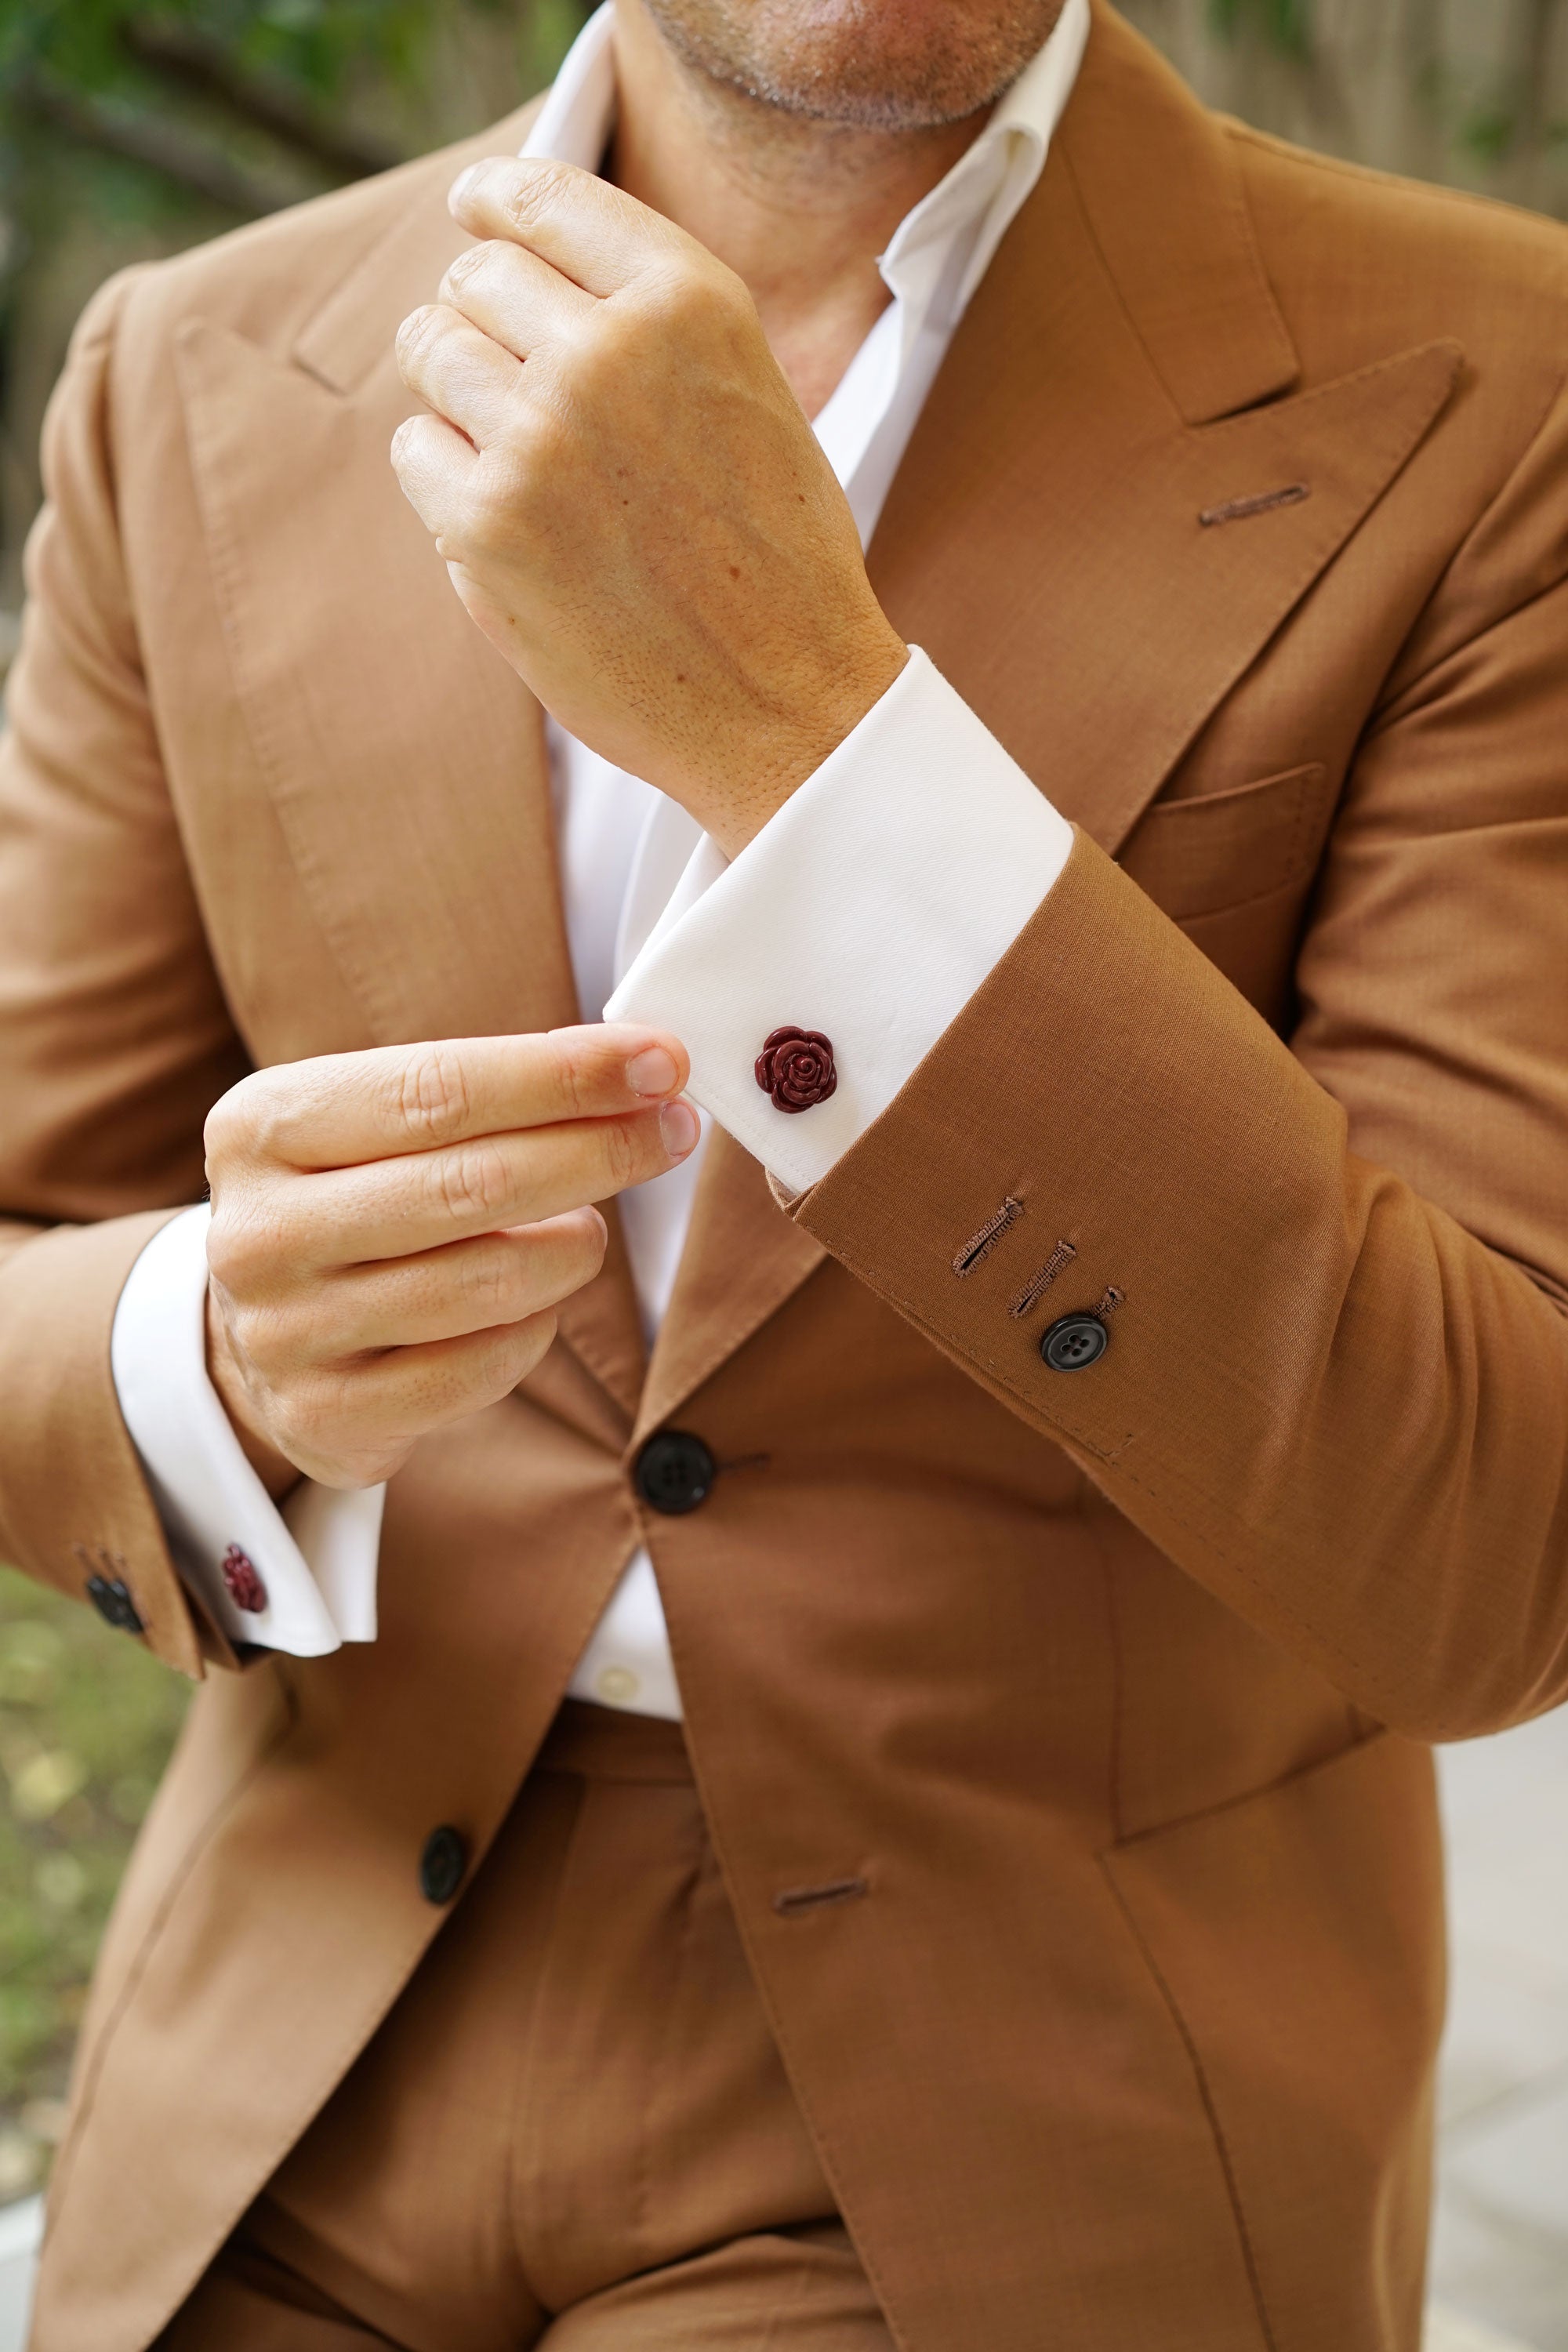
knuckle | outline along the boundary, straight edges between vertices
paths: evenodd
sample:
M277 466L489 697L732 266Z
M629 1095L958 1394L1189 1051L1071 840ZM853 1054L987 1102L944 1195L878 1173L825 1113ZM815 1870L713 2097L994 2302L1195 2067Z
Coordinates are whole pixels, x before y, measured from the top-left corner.
M510 1173L505 1155L493 1141L481 1140L445 1153L437 1164L437 1178L440 1205L455 1222L500 1217L509 1203L511 1191Z
M622 1118L606 1122L604 1133L604 1146L607 1171L613 1190L618 1192L635 1183L643 1172L644 1152L636 1123Z
M426 304L405 318L397 331L395 346L398 361L405 368L426 357L439 336L442 324L441 312L437 306Z
M560 202L568 194L574 167L552 159L532 162L526 170L515 170L501 204L502 215L514 226L524 231Z
M469 1307L482 1318L482 1328L500 1325L514 1319L519 1308L519 1268L514 1265L510 1253L486 1251L477 1255L468 1270Z
M480 559L500 560L514 551L519 530L527 528L535 510L534 488L539 477L528 453L510 436L505 441L491 444L476 468L463 505L462 533L464 546Z
M254 1201L239 1206L230 1203L215 1210L207 1234L207 1256L209 1271L233 1300L241 1305L258 1295L266 1287L277 1262L278 1253L274 1223Z
M472 1095L464 1058L455 1043L443 1041L421 1046L396 1071L396 1112L414 1140L426 1144L443 1142L459 1134L473 1113Z
M664 326L679 331L706 319L719 307L721 297L713 274L682 257L657 274L652 289L653 299Z
M233 1089L229 1157L241 1164L268 1162L286 1167L291 1165L302 1134L318 1105L317 1066L308 1063L254 1072Z
M251 1073L230 1088L209 1110L204 1128L204 1143L208 1161L220 1165L253 1153L265 1100L272 1084L269 1072Z
M353 1401L342 1374L325 1372L301 1378L273 1392L271 1418L275 1443L291 1457L301 1452L324 1459L337 1459L343 1444L351 1442L354 1433Z
M236 1301L230 1318L231 1335L246 1359L277 1395L286 1381L294 1354L291 1319L277 1309L260 1303Z
M493 1393L503 1394L517 1385L547 1352L556 1335L557 1318L553 1310L544 1309L527 1317L497 1332L492 1343L485 1352L486 1372L484 1386Z
M458 291L469 285L484 268L493 251L493 245L489 242L479 242L466 248L448 265L441 284L440 292L443 297Z
M567 1118L576 1119L589 1116L590 1076L584 1066L582 1040L578 1037L561 1040L556 1059L556 1076L563 1114Z
M593 1279L602 1268L607 1254L608 1241L608 1228L604 1219L596 1214L584 1216L581 1222L578 1247L578 1261L581 1267L580 1281L585 1282Z
M493 462L485 463L481 479L475 481L464 503L459 542L467 556L482 562L500 556L509 533L509 526L515 514L515 503L504 497Z

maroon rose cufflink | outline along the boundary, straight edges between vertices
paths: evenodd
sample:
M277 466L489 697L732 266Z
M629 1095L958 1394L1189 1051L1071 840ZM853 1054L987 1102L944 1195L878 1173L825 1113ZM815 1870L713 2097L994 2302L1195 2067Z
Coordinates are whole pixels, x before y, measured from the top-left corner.
M230 1544L220 1565L223 1582L236 1607L248 1613L261 1613L268 1607L268 1594L263 1580L250 1559L238 1545Z
M776 1109L788 1113L798 1113L827 1100L836 1091L837 1077L832 1044L825 1034L789 1026L775 1029L767 1038L754 1066L756 1083L771 1098Z

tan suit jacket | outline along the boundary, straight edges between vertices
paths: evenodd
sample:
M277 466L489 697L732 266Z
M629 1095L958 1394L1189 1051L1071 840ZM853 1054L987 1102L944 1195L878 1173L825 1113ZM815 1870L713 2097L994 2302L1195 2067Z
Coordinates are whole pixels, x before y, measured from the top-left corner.
M888 504L870 562L885 603L1081 832L1067 871L1016 946L876 1128L787 1215L738 1149L713 1150L668 1322L645 1365L623 1252L563 1317L563 1339L520 1394L421 1445L389 1495L376 1644L207 1675L119 1902L87 2023L40 2300L39 2352L133 2352L148 2341L383 2016L440 1923L416 1876L432 1824L493 1836L639 1531L657 1561L700 1786L753 1966L826 2169L905 2352L1415 2352L1442 1975L1439 1854L1427 1743L1510 1723L1568 1693L1568 237L1549 224L1307 157L1207 114L1103 6L1060 137L956 338ZM459 242L443 206L454 152L112 283L87 313L56 408L0 811L0 1051L9 1255L0 1283L0 1549L66 1591L116 1562L158 1654L195 1675L224 1645L192 1617L114 1403L107 1342L119 1285L161 1214L200 1193L202 1114L247 1065L442 1034L531 1029L574 1017L537 707L468 622L387 468L388 435L406 409L390 340ZM626 1464L651 1429L694 1429L727 1467L703 1510L640 1522ZM1041 1361L1044 1325L1115 1293L1108 1353L1079 1376ZM953 1259L1010 1193L1024 1212L966 1276ZM1077 1255L1023 1317L1009 1305L1062 1239ZM779 1907L780 1894L851 1878L861 1899Z

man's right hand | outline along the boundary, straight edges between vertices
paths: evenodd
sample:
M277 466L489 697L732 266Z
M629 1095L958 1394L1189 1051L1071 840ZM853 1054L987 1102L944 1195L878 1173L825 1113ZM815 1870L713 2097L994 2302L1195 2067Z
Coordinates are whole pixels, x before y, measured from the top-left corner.
M699 1137L697 1116L678 1097L689 1068L683 1046L665 1034L623 1024L381 1049L281 1065L247 1077L215 1106L205 1133L212 1202L207 1335L210 1374L247 1455L277 1500L303 1475L337 1488L374 1485L399 1467L419 1435L497 1401L533 1370L555 1337L554 1307L599 1272L607 1229L594 1202L664 1172L689 1156Z

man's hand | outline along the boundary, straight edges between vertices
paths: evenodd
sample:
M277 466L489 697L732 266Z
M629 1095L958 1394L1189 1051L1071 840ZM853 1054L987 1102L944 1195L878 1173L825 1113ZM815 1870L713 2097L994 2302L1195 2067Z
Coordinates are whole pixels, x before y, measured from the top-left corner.
M743 282L684 232L591 173L559 163L499 159L476 165L453 190L453 213L480 241L452 264L435 305L414 313L398 334L404 379L437 413L408 420L395 437L394 462L404 490L433 534L466 607L562 726L605 758L677 798L733 855L839 742L899 674L908 653L874 597L847 504L768 344Z
M211 1374L247 1454L276 1498L305 1474L331 1486L369 1486L393 1474L420 1435L503 1397L536 1366L555 1336L553 1307L599 1272L607 1230L593 1202L665 1171L689 1154L700 1131L690 1107L675 1099L689 1075L684 1048L661 1034L622 1024L379 1050L303 1061L247 1076L214 1108L205 1132L212 1200L208 1337Z

